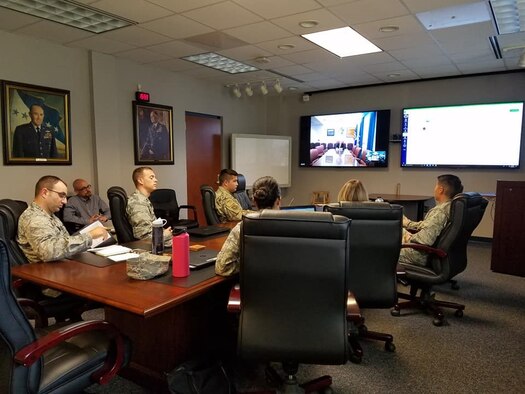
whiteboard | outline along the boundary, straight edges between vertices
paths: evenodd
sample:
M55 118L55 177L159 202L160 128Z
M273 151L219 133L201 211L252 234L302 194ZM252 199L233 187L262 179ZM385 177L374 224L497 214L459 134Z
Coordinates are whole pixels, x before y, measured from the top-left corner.
M246 189L251 188L254 182L259 178L265 176L271 176L276 179L280 187L291 187L291 145L292 141L290 136L267 135L253 134L232 134L231 139L231 163L232 169L245 176L246 180Z

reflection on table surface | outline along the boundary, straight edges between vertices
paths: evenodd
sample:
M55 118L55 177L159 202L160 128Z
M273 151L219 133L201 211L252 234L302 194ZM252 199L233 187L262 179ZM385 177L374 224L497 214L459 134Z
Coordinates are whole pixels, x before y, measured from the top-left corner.
M347 149L335 148L331 148L326 151L323 155L312 164L312 166L346 166L350 167L355 166L362 166L357 159L356 159L351 151Z

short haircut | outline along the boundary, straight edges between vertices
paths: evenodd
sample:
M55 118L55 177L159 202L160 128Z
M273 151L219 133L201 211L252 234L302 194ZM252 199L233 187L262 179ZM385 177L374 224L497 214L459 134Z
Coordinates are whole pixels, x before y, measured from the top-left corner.
M269 176L265 176L258 179L254 182L252 189L253 198L256 205L258 209L265 209L273 207L277 199L281 197L281 192L277 181L273 177Z
M34 105L33 103L30 107L30 111L28 112L32 112L33 108L34 107L38 107L42 109L42 111L45 111L43 105L36 103Z
M38 180L35 187L35 197L39 195L40 191L45 188L48 189L52 189L58 182L62 182L63 184L67 186L67 184L61 179L55 176L49 175L45 175Z
M138 167L133 171L132 178L133 182L135 186L138 186L138 180L143 174L145 170L148 170L153 171L151 167Z
M368 193L363 183L356 179L350 179L343 185L339 192L337 197L338 201L369 201Z
M445 194L451 199L458 194L463 192L463 186L461 182L460 178L455 175L451 174L444 174L437 177L438 184L444 188Z
M219 175L218 182L219 180L219 185L221 185L226 181L230 180L231 178L235 176L235 177L239 175L238 174L235 170L231 169L222 169Z

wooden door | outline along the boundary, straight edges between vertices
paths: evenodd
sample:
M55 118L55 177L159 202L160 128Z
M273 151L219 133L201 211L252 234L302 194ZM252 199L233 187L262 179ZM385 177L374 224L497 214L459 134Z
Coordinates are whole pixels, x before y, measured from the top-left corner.
M187 178L187 186L188 204L196 207L198 216L199 225L206 226L206 220L204 214L200 192L200 186L204 184L211 185L215 190L217 187L217 177L221 169L221 156L222 118L217 116L186 112L186 144Z

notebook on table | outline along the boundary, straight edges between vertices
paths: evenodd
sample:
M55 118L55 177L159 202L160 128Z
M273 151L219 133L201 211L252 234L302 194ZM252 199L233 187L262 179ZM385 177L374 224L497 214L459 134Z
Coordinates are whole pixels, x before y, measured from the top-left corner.
M189 229L187 231L189 235L196 236L204 237L222 233L229 232L230 228L218 226L211 225L209 226L200 227Z

